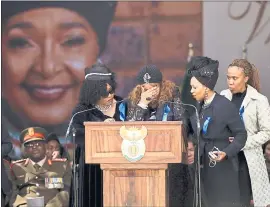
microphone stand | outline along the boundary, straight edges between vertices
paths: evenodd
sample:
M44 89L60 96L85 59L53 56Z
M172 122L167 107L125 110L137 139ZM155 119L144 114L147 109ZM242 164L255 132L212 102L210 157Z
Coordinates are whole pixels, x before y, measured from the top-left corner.
M72 127L72 142L75 146L74 145L73 162L72 168L73 176L72 180L73 182L73 190L72 188L73 194L73 201L74 199L73 207L79 207L79 198L78 200L79 194L79 183L78 185L79 179L78 171L79 169L79 163L76 163L76 129L73 127L72 126L73 120L76 115L90 111L96 109L95 107L92 108L76 112L71 118L70 122L69 123L65 138L67 144L67 138L69 135L71 127ZM124 101L126 99L124 99L120 101L116 101L119 103ZM80 161L80 158L79 159Z
M195 159L195 179L196 201L197 207L201 207L202 200L201 193L201 176L200 159L200 131L201 127L200 124L200 120L199 115L197 107L195 111L196 115L196 120L197 124L196 129L197 149L195 152L197 156L197 159Z
M74 201L73 206L75 207L79 207L78 198L79 194L78 189L79 191L78 179L79 181L78 176L78 171L79 165L80 164L76 163L76 147L75 140L76 130L73 126L72 129L72 140L73 144L75 144L74 148L73 157L73 163L72 167L73 175L73 197Z
M201 128L200 123L200 119L197 107L191 104L181 103L169 101L164 101L164 103L169 103L176 104L184 106L188 106L194 108L196 117L196 134L197 144L197 148L195 151L196 155L195 164L195 173L194 177L195 177L194 181L195 201L196 207L202 207L202 203L201 188L201 178L200 159L200 146L199 148L200 142L200 132Z

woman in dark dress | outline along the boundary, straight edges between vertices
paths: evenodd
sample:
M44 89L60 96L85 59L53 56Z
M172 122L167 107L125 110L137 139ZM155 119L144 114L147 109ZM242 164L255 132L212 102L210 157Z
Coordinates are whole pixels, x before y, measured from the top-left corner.
M188 72L192 78L190 82L192 96L200 103L199 111L201 128L200 133L200 154L203 165L202 174L202 181L208 205L208 207L240 207L241 205L240 199L239 178L239 168L238 157L237 155L244 146L247 138L247 133L236 108L232 103L222 96L218 94L213 90L216 84L218 77L218 62L206 57L194 57L188 65ZM190 118L193 130L196 131L196 119L195 115ZM230 143L227 137L234 137L234 142Z
M130 93L127 101L128 105L127 120L132 121L183 121L183 133L187 132L186 115L186 111L181 103L179 88L172 82L168 80L164 80L161 71L154 65L146 65L137 73L137 85ZM184 206L187 197L188 185L188 181L187 177L188 173L188 167L181 163L179 164L170 164L168 170L169 198L169 206ZM183 138L186 138L185 133Z
M96 64L86 70L85 80L81 89L79 102L73 111L73 114L90 109L88 111L75 115L73 121L73 126L76 130L76 143L80 149L79 164L79 206L103 206L102 195L103 190L102 177L102 173L99 165L85 165L85 159L84 146L85 134L84 121L92 122L119 121L125 121L125 105L122 101L122 99L114 94L116 87L115 74L103 64Z

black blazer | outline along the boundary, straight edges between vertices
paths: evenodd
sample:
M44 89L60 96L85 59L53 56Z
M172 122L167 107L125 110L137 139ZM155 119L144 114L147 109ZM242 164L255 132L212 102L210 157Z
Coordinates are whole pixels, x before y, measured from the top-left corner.
M89 111L78 114L74 117L72 126L76 129L76 133L75 140L76 138L76 143L82 146L84 146L84 141L85 131L84 122L86 121L99 122L103 122L105 119L110 118L97 109L92 105L87 106L79 103L74 109L73 111L73 115L78 112L90 109ZM115 96L115 100L117 101L116 108L116 110L113 118L117 121L124 121L119 117L123 116L125 120L126 108L126 104L121 97L117 96ZM122 114L120 112L122 109Z
M201 156L204 152L207 153L215 146L220 150L225 152L229 158L236 156L240 150L244 147L247 139L247 133L244 125L234 104L224 97L216 93L214 98L210 105L206 109L201 108L199 109L201 129L200 138L200 148ZM196 118L195 113L190 119L192 127L194 132L196 131ZM206 121L210 116L210 120L206 132L204 132L203 127L206 123ZM234 137L234 140L231 144L229 141L229 137Z

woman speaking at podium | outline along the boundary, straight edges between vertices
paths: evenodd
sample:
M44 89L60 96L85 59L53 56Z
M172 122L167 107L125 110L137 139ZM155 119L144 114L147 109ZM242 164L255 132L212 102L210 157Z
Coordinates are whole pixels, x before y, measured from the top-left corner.
M200 104L199 115L201 128L200 133L200 153L203 166L201 177L204 189L208 207L238 207L242 206L240 200L239 177L239 163L237 154L245 145L247 138L247 133L236 108L231 102L224 97L216 93L214 90L218 77L218 70L219 62L206 57L194 57L188 64L188 74L192 77L190 82L192 95ZM196 131L197 126L196 125L197 121L194 115L190 118L193 130ZM234 137L234 141L230 143L228 137Z
M85 203L90 205L87 206L93 206L98 207L103 206L103 202L102 173L99 165L88 165L84 164L85 158L84 147L85 133L84 122L125 121L125 105L122 101L122 98L115 95L116 84L115 75L110 69L103 64L95 64L90 68L86 68L85 75L85 79L81 88L79 102L73 111L74 118L73 125L76 131L76 143L80 149L79 168L79 181L80 191L79 202L83 202L78 205L83 207ZM89 110L75 115L75 114L85 110Z

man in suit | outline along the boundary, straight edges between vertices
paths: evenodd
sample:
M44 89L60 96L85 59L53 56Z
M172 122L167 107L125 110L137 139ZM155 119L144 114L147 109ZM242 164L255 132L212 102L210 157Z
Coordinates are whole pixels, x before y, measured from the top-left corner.
M15 191L14 197L15 201L12 203L14 207L20 206L26 206L27 202L27 198L40 197L44 196L44 206L49 207L61 207L59 206L67 207L69 202L69 195L71 179L71 170L69 162L65 159L49 159L46 155L46 139L48 134L45 129L38 127L31 127L23 130L20 136L20 140L25 148L25 153L28 158L26 159L16 161L11 164L11 175Z

